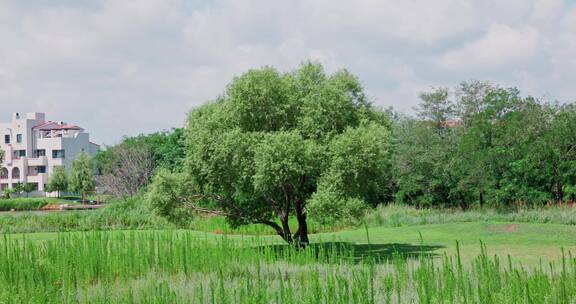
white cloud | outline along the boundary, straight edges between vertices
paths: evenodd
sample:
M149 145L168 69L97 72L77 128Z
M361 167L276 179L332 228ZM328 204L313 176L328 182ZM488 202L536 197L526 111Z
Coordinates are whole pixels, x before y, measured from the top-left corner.
M560 34L561 39L562 47L572 54L573 58L576 57L576 7L571 10L567 12L562 22L562 31Z
M319 60L330 72L344 66L359 76L375 103L408 111L417 103L418 92L432 85L447 85L478 76L503 83L532 87L536 78L540 85L527 91L564 97L576 95L576 90L564 75L575 75L576 67L567 63L575 60L576 11L561 0L436 0L361 0L357 1L319 0L272 1L266 0L155 0L127 1L105 0L78 2L0 0L0 119L7 119L12 111L45 111L55 119L76 122L89 129L99 142L113 143L126 134L134 134L182 125L189 109L218 96L232 77L250 68L271 65L283 70L292 69L305 59Z
M564 7L564 0L534 0L533 5L531 19L538 21L544 20L548 20L556 18L561 14Z
M477 40L465 44L462 48L450 51L445 54L441 57L439 62L441 66L450 69L485 69L498 68L513 63L523 62L529 60L538 53L540 46L540 37L537 30L528 26L519 29L513 28L504 24L495 24L488 30L484 36Z
M316 0L303 1L302 10L309 28L317 27L323 31L347 33L364 35L369 34L374 34L373 39L392 38L408 42L434 44L446 39L476 30L496 20L513 22L530 13L530 7L526 5L525 0L517 0L499 1L495 0L477 1L445 0L430 1L426 0L407 1L385 0L351 1Z

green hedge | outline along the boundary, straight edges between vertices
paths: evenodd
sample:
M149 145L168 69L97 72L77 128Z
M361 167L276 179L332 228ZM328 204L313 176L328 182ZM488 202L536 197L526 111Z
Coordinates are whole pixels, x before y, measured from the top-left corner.
M12 199L0 199L0 211L9 211L14 210L18 211L29 210L38 210L51 202L46 198L14 198Z
M64 211L32 212L23 212L5 213L0 216L0 233L21 233L44 232L84 231L95 230L121 230L144 229L190 228L186 226L177 226L163 219L152 214L137 199L128 199L125 201L119 201L111 203L100 209L94 210ZM47 199L48 203L53 199Z

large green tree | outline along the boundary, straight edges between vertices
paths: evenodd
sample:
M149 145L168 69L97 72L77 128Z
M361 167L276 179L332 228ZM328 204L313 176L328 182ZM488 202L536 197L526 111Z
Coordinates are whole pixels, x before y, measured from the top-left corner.
M225 93L217 100L193 110L190 114L186 130L187 146L187 161L184 176L171 178L164 172L155 179L148 199L158 213L169 214L180 207L203 211L209 206L216 212L224 214L233 226L255 223L270 225L286 242L304 245L308 242L307 216L322 218L324 214L314 213L332 202L321 199L338 197L339 201L375 204L390 196L391 182L388 161L390 124L386 114L376 109L369 103L357 78L344 70L327 76L321 65L309 63L290 73L281 73L270 67L250 71L234 79L228 86ZM292 215L297 219L298 229L292 232L287 222ZM160 189L165 189L173 199L162 198ZM183 191L173 189L178 184L187 188ZM311 201L322 208L308 208Z

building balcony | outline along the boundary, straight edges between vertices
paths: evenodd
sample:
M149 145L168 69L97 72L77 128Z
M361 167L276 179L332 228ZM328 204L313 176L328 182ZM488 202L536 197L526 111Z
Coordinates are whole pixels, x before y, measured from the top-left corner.
M38 167L28 167L27 176L29 177L33 176L37 176L41 174L45 174L45 167L41 170L40 171Z
M39 173L35 175L28 175L27 180L27 182L31 183L46 184L48 180L48 176L47 173Z
M45 156L41 156L37 158L28 158L28 166L47 166L48 162L47 157Z

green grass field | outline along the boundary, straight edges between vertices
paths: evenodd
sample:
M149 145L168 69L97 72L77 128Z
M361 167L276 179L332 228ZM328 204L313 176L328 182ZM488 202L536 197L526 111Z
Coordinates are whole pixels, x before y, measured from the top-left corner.
M131 205L115 205L111 208L87 213L60 213L0 217L4 224L29 228L15 231L39 231L34 233L12 233L0 238L0 303L571 303L576 296L576 259L572 258L571 252L576 252L576 227L573 209L563 207L505 212L482 210L464 212L455 210L418 210L402 206L387 206L369 214L358 227L320 226L312 222L311 244L305 249L297 250L288 246L265 226L251 225L237 229L229 227L221 217L198 218L188 224L191 229L175 229L150 218L149 214ZM143 227L135 230L123 230L123 227ZM81 227L90 231L73 231Z

